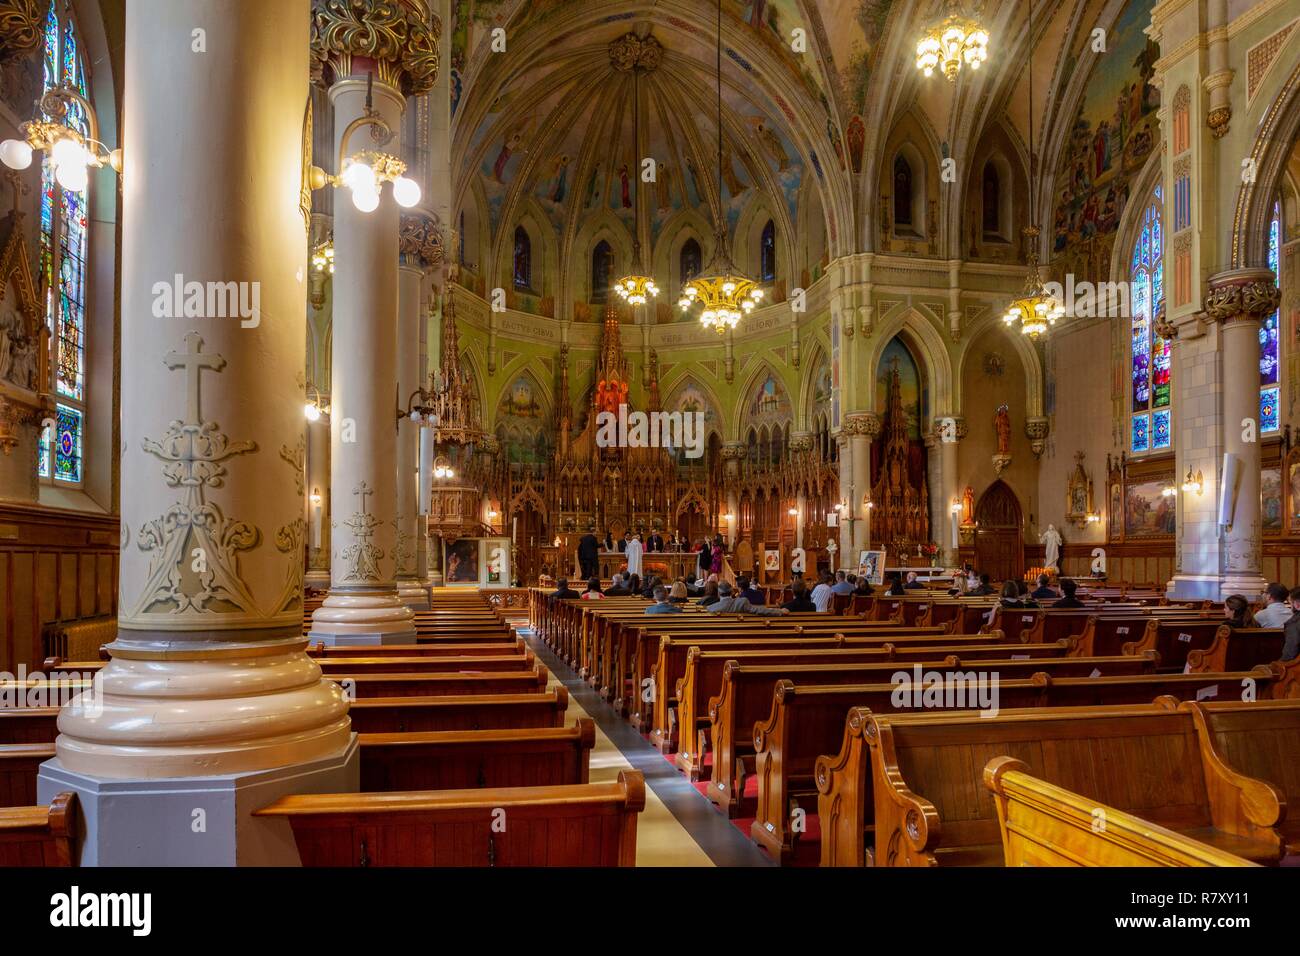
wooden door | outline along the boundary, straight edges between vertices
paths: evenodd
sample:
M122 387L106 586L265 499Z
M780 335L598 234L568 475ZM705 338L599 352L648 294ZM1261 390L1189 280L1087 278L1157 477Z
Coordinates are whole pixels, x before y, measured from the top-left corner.
M1024 559L1022 514L1018 500L1010 487L1000 480L993 483L982 495L975 509L976 529L975 547L977 571L982 574L988 574L994 585L1009 579L1020 579L1024 571Z

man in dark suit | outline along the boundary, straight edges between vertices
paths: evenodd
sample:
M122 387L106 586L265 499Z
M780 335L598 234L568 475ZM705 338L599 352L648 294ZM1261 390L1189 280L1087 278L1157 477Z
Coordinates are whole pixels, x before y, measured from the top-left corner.
M551 596L558 599L578 599L580 596L578 592L570 588L567 578L559 578L557 581L557 590L552 593Z
M625 553L628 543L630 543L632 535L631 531L626 531L622 539L619 540L617 544L617 549L619 553Z
M1029 596L1035 600L1054 600L1060 596L1055 590L1050 587L1050 577L1046 574L1039 574L1037 578L1038 587Z
M647 550L650 552L663 552L665 548L665 544L664 539L661 534L656 531L649 536L647 543Z
M580 564L582 577L585 581L597 576L598 568L599 542L590 528L587 533L579 540L577 555Z

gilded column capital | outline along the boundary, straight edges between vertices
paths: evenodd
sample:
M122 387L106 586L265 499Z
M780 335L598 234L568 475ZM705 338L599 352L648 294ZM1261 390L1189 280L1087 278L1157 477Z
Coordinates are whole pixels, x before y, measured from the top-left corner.
M845 416L843 427L843 431L847 436L864 435L873 439L880 434L882 425L879 415L873 412L865 412L861 413L852 413Z
M1274 274L1268 268L1252 268L1227 271L1210 277L1208 290L1205 300L1205 312L1209 318L1225 323L1240 321L1261 321L1278 307L1280 295Z
M791 434L789 447L792 452L797 453L806 452L811 450L813 446L813 437L812 433L805 431L798 431Z
M1045 449L1045 443L1049 430L1049 420L1044 417L1031 417L1026 419L1025 426L1025 434L1030 439L1031 450L1036 457L1040 457Z
M328 84L354 74L354 59L374 61L377 79L398 89L407 97L429 92L436 81L440 64L438 45L441 35L441 20L431 14L426 0L313 0L311 23L311 56L313 76Z
M479 439L476 445L476 450L481 454L490 458L494 458L501 451L499 441L495 436L488 435Z
M724 461L737 460L743 459L746 454L746 445L742 442L734 441L724 442L720 450L721 457Z
M427 268L443 261L443 243L441 231L435 221L426 214L401 215L399 231L399 250L402 260L406 264Z

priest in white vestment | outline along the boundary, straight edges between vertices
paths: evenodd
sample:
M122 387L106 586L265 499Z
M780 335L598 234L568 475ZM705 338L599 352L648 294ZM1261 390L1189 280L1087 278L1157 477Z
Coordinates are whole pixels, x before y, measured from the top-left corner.
M644 547L638 534L634 534L626 546L625 555L629 574L642 575L642 558Z

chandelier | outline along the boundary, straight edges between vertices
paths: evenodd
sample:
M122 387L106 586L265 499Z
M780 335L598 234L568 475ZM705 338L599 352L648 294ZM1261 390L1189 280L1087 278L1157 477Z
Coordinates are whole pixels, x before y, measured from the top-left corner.
M21 139L7 139L0 144L0 161L13 170L22 170L30 166L35 150L48 150L56 181L64 189L78 194L88 186L90 168L101 168L106 164L119 174L122 169L122 152L120 148L110 151L99 140L98 119L93 107L87 99L68 82L45 91L37 105L35 117L20 126ZM90 135L84 135L72 125L78 115L85 120Z
M1057 300L1047 292L1039 273L1038 250L1039 229L1036 224L1036 158L1034 150L1033 110L1033 70L1032 53L1034 38L1033 0L1030 0L1029 18L1030 60L1028 65L1029 81L1029 182L1030 188L1029 211L1029 223L1022 231L1026 241L1027 274L1022 294L1011 302L1002 318L1009 328L1019 324L1021 333L1033 340L1044 334L1065 314L1065 310Z
M328 272L331 276L334 272L335 251L332 241L327 239L314 248L312 255L312 265L315 272L323 274Z
M916 65L928 77L938 66L949 81L954 81L964 63L974 70L986 60L989 35L978 22L962 15L957 11L955 0L949 0L947 17L930 28L918 43Z
M659 290L652 277L645 275L644 263L641 254L639 222L640 222L640 191L638 187L634 212L634 227L633 256L638 272L624 277L616 281L614 285L615 292L632 306L645 305L648 296L657 296ZM634 143L634 152L639 152L635 144L641 130L639 118L639 83L640 69L633 65L633 93L634 111L632 131Z
M717 132L717 183L718 217L715 228L715 246L712 258L701 275L685 282L678 304L684 313L696 304L702 305L701 322L707 328L712 328L720 334L737 327L742 316L752 311L762 299L763 293L758 284L741 274L729 256L725 219L721 214L723 153L722 148L721 57L722 7L718 0L717 9L716 72Z

